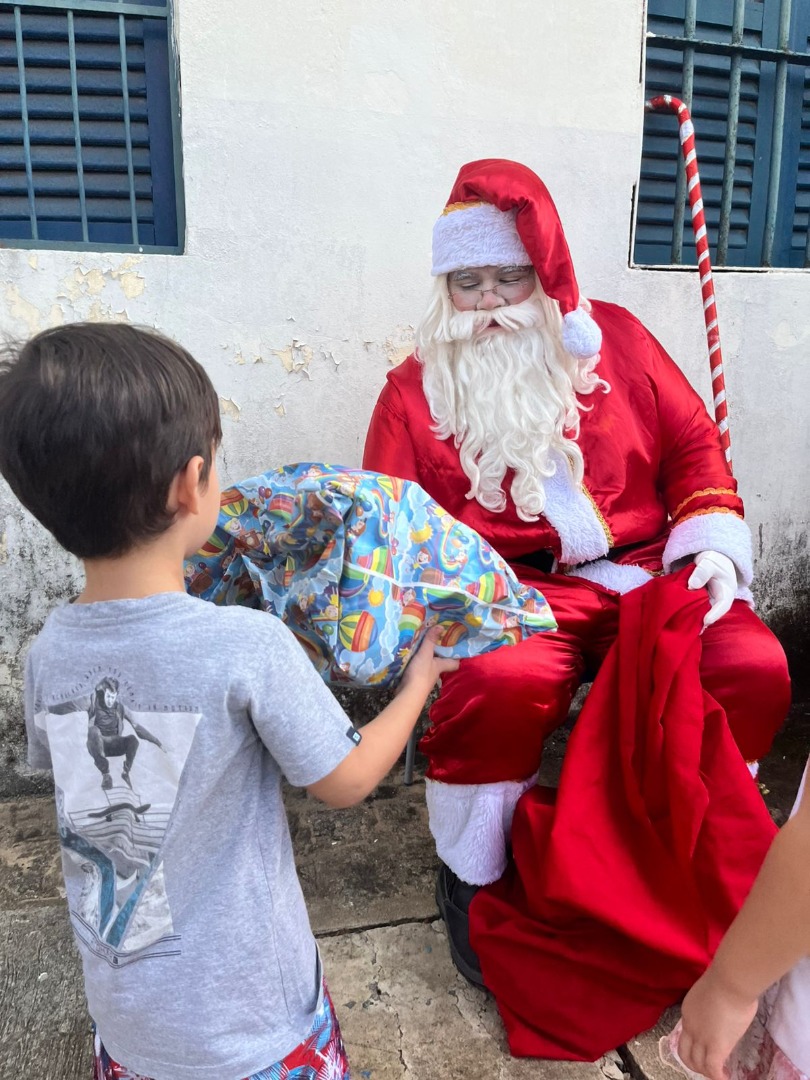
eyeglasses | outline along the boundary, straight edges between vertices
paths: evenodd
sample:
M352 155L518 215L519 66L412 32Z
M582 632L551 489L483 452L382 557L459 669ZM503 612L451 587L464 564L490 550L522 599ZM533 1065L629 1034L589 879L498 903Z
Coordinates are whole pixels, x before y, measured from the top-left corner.
M470 281L468 285L463 281L448 281L448 293L458 307L475 308L483 299L485 294L493 293L508 304L527 298L528 293L534 288L534 267L522 267L502 272L510 275L510 280L500 282L495 286L482 289L480 281Z

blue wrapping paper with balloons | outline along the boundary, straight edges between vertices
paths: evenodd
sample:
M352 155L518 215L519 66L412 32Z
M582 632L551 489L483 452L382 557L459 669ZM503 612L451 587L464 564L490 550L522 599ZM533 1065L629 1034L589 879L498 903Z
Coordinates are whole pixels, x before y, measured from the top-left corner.
M520 583L507 563L479 534L447 513L417 483L375 473L314 463L290 465L241 482L223 492L217 529L203 548L185 564L187 591L217 604L236 604L266 610L286 622L326 681L336 685L387 686L396 682L427 629L437 623L443 630L440 646L448 656L466 658L521 641L531 634L557 629L553 615L542 593Z

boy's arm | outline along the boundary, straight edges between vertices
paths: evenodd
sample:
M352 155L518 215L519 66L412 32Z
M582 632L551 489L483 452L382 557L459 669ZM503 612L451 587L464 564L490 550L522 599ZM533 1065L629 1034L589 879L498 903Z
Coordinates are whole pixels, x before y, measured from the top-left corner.
M441 636L441 630L433 627L407 666L396 697L377 717L363 728L362 740L338 766L324 778L307 787L309 792L332 807L348 807L358 802L371 792L390 770L400 755L417 721L432 688L443 673L454 670L458 667L459 660L448 660L435 656L434 648Z
M245 611L244 616L251 616L255 626L249 650L254 659L253 672L247 708L257 734L292 786L305 787L330 805L347 806L364 798L387 772L403 748L432 687L441 672L454 669L458 662L434 658L433 651L438 631L429 634L424 645L411 660L402 681L400 695L378 718L358 733L287 627L265 614Z

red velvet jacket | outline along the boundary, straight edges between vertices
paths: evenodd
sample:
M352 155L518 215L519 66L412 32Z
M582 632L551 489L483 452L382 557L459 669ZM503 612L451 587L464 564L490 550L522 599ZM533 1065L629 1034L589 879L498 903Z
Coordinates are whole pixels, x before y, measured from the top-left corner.
M510 498L503 512L490 511L466 496L470 487L452 440L439 440L431 429L433 423L422 387L422 368L414 355L388 373L368 430L363 467L417 481L448 511L478 531L511 562L540 549L550 550L575 573L624 592L683 558L713 548L733 559L743 586L751 579L750 532L742 520L743 507L719 443L718 432L703 403L673 360L633 315L616 305L593 301L593 315L604 335L598 371L612 389L580 398L590 409L582 413L579 440L585 463L584 484L578 490L568 469L547 484L547 509L537 522L521 521ZM503 486L508 496L512 476L507 475Z

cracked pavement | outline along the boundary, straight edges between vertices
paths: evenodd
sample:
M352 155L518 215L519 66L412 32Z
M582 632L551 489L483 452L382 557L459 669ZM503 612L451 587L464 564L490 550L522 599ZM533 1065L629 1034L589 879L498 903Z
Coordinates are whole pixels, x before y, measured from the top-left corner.
M479 1080L666 1080L675 1075L657 1063L657 1031L645 1034L593 1064L511 1059L493 999L455 973L433 895L437 862L428 830L423 781L405 788L398 767L372 797L348 811L331 811L298 790L288 790L286 801L302 884L356 1080ZM66 916L52 797L46 796L0 801L0 1077L46 1080L86 1080L90 1073L90 1038L78 960ZM795 708L791 722L762 771L762 788L775 819L782 823L797 788L810 731L810 710L804 706ZM553 780L568 735L563 729L547 746L542 782ZM669 1030L678 1013L671 1010L660 1030Z

